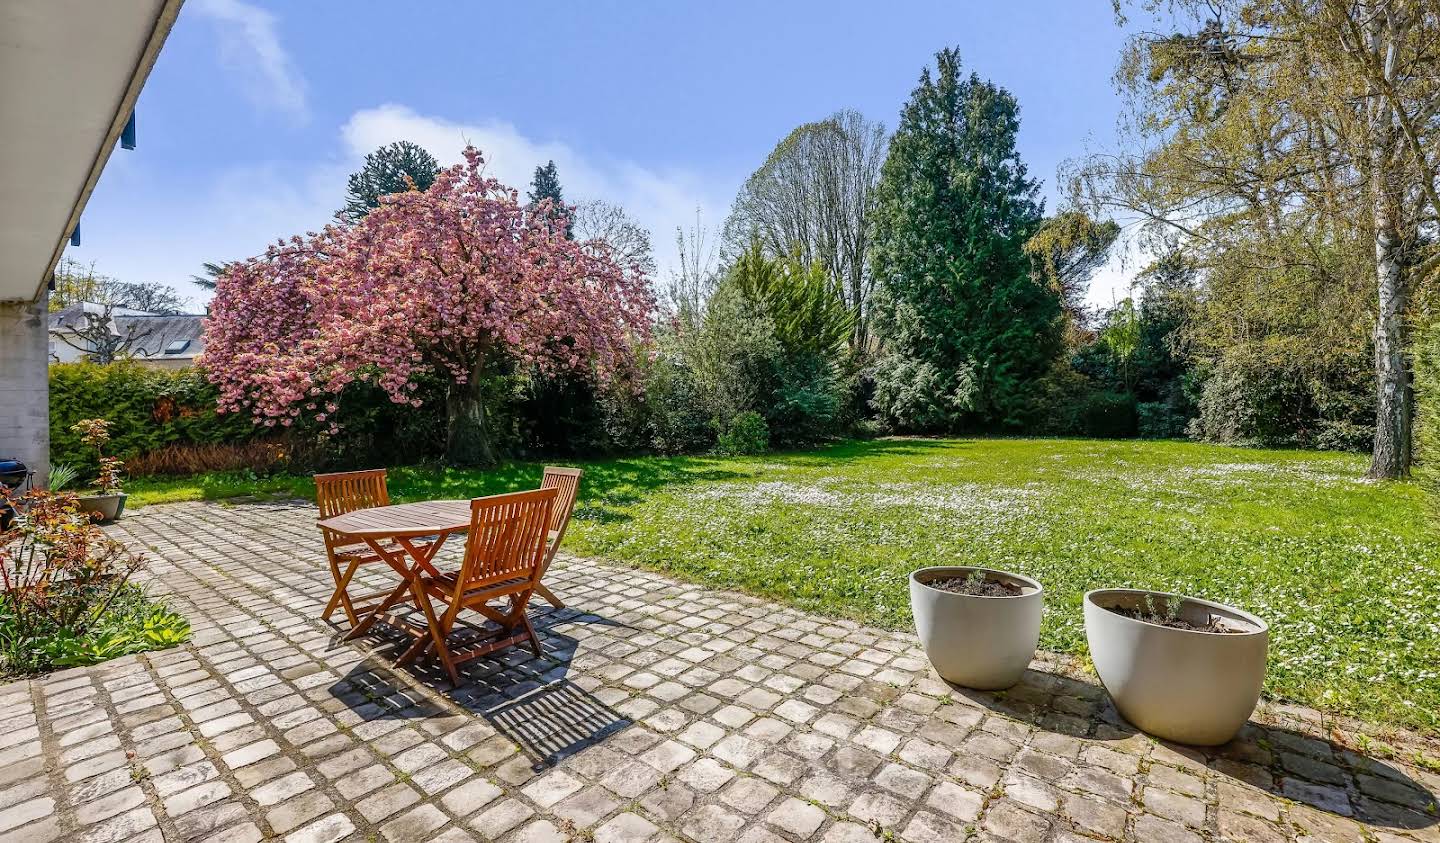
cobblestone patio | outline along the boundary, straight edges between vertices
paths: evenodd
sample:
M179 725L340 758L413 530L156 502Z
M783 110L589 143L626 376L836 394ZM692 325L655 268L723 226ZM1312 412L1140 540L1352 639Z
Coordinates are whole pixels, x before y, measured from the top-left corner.
M111 532L151 555L152 588L167 593L195 626L193 644L0 687L0 841L254 840L525 841L962 841L1440 841L1434 798L1440 775L1399 762L1368 758L1327 739L1315 711L1273 706L1233 744L1205 752L1153 742L1119 720L1098 685L1065 675L1052 660L1038 664L1021 685L1000 695L957 690L932 677L912 635L875 630L624 568L562 558L548 579L571 608L535 612L546 655L536 660L525 647L466 665L465 682L452 693L431 664L409 673L390 667L396 641L377 634L347 645L318 617L332 586L309 506L184 504L152 507L124 519ZM386 572L373 569L367 587L387 585Z

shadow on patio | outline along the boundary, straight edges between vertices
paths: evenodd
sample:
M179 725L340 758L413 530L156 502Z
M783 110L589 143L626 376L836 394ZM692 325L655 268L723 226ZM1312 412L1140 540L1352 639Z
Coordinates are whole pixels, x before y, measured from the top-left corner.
M1440 825L1436 795L1395 765L1330 740L1275 725L1250 721L1233 741L1217 747L1193 747L1149 738L1164 751L1166 763L1195 772L1211 770L1232 781L1329 814L1358 819L1379 827L1412 830ZM951 684L952 693L991 710L1049 732L1095 742L1124 741L1142 734L1117 712L1101 685L1064 675L1031 669L1014 688L996 692L978 691Z
M395 668L393 658L413 640L395 630L378 623L362 641L371 654L331 688L331 693L370 719L423 719L451 714L411 689L416 683L488 722L495 730L519 746L537 772L621 732L633 722L570 679L570 667L579 643L561 629L573 624L625 627L599 616L568 609L532 612L531 621L542 643L543 655L537 658L526 646L512 647L460 665L461 684L452 689L446 673L435 658L422 658L405 668ZM457 650L493 631L493 624L480 627L461 621L456 628Z

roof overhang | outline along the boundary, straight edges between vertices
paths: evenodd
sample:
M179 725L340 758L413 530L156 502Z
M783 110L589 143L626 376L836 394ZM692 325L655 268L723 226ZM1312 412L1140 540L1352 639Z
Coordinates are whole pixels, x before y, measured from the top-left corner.
M0 211L0 301L32 301L41 294L135 105L144 83L184 0L5 0L0 8L0 183L4 188Z

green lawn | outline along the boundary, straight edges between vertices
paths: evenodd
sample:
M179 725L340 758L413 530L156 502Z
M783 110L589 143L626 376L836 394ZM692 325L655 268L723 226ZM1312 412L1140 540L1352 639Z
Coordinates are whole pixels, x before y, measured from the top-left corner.
M854 441L818 451L750 458L642 458L585 463L587 472L567 549L660 570L691 580L785 600L806 609L892 627L909 625L907 573L916 567L957 561L1010 569L1038 578L1049 590L1041 647L1079 654L1086 650L1079 600L1086 589L1104 586L1152 587L1209 597L1255 611L1273 624L1268 690L1272 696L1437 734L1440 728L1440 543L1431 533L1418 487L1364 482L1364 458L1346 454L1241 449L1174 442L988 439ZM535 486L539 472L535 465L514 465L490 473L408 467L392 471L391 492L398 499L469 496ZM264 490L309 493L305 479L285 477L259 480L232 475L133 484L132 505Z

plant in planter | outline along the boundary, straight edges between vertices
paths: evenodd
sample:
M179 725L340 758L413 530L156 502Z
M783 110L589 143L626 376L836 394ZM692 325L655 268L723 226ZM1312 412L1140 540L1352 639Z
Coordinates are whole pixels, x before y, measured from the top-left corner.
M1088 592L1084 597L1085 627L1092 661L1101 681L1121 715L1143 731L1168 740L1191 745L1217 745L1229 741L1247 721L1259 699L1264 679L1268 652L1268 626L1262 619L1236 608L1195 597L1133 589L1107 589Z
M56 668L89 664L121 655L175 645L189 637L189 625L181 616L150 600L129 578L143 565L143 557L127 550L122 544L106 536L80 509L75 495L36 490L19 496L3 490L0 499L12 504L22 515L12 527L0 533L0 634L0 675L30 674Z
M941 566L919 569L910 575L911 606L918 636L937 673L946 680L972 689L995 690L1009 687L1018 682L1034 655L1039 637L1043 604L1043 587L1035 580L1008 572L969 566Z
M80 435L82 443L95 449L98 466L98 472L95 490L91 493L79 496L77 500L81 511L91 513L94 519L102 522L117 519L122 513L127 496L122 491L123 462L118 458L104 455L104 448L110 442L109 423L106 419L95 418L81 420L72 426L71 431Z

